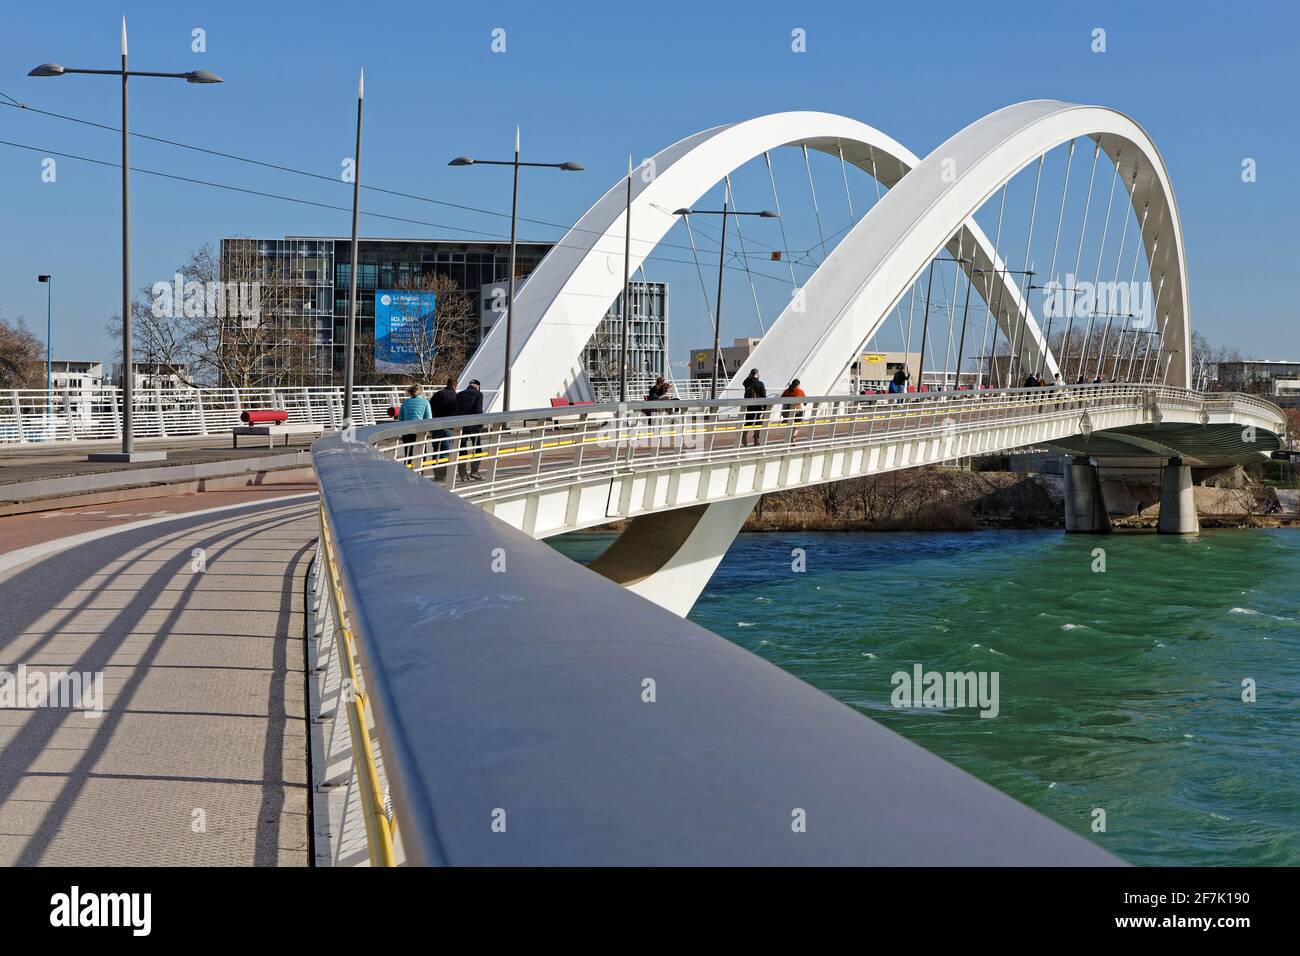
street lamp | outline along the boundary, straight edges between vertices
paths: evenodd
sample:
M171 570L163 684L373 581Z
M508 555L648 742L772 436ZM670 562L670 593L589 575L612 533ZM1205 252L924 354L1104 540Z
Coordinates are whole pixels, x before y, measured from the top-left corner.
M504 161L478 159L467 156L460 156L449 162L448 166L501 165L513 167L513 184L507 309L506 313L505 352L502 401L502 411L510 411L513 316L513 305L515 293L517 215L518 209L519 171L522 166L552 168L564 171L585 171L585 166L575 162L552 163L520 162L520 132L517 126L513 159Z
M120 453L96 453L89 456L90 461L140 461L165 459L167 453L160 451L136 452L133 445L133 384L130 257L130 226L128 124L128 78L132 76L174 78L195 84L213 84L223 82L220 77L204 69L180 73L128 70L126 22L123 16L121 38L121 69L113 70L68 68L56 63L44 63L30 71L28 76L51 77L73 74L121 76L122 85L122 163L122 338L123 378L122 449Z
M684 217L695 215L722 215L722 231L720 244L718 286L715 308L715 329L710 399L718 398L718 367L720 360L720 330L722 311L722 300L726 234L728 218L732 216L754 216L762 218L779 218L779 213L771 210L755 211L739 211L729 208L729 193L724 199L723 208L719 210L710 210L694 209L683 207L674 211L673 215Z
M52 275L37 275L37 282L47 284L47 337L46 341L47 349L47 402L51 401L49 394L52 388L52 372L51 359L52 337Z

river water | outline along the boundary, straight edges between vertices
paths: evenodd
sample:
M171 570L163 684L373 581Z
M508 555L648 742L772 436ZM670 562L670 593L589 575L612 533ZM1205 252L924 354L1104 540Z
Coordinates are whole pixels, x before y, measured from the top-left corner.
M1059 529L962 533L789 533L740 535L689 617L693 621L736 642L1137 865L1300 865L1300 533L1283 530L1211 531L1185 538L1142 533L1066 537ZM912 673L916 663L925 671L998 673L999 714L983 720L976 709L898 709L891 704L895 672ZM608 534L576 534L556 541L560 551L587 561L613 538ZM1245 681L1254 682L1256 700L1244 703ZM1104 810L1105 832L1094 832L1099 810Z

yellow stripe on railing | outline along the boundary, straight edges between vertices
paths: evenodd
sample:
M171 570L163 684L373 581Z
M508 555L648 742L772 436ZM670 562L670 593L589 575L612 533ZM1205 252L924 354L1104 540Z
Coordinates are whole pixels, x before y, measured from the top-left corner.
M367 722L365 696L361 691L353 638L345 611L345 603L323 501L320 510L321 540L341 654L350 688L348 712L354 757L357 765L371 866L397 866L394 844L395 821L390 821L385 810L385 802Z

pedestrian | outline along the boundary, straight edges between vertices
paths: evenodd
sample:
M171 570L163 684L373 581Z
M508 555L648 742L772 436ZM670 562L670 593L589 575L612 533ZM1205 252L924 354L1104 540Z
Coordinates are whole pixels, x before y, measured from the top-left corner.
M782 418L799 420L801 416L802 402L790 402L784 404L782 411ZM791 381L789 385L782 393L781 398L801 398L806 397L806 393L800 388L800 380L796 378Z
M413 384L406 389L408 397L403 401L399 410L398 421L417 421L432 418L430 403L422 394L423 390L421 385ZM408 447L409 457L406 463L417 462L423 457L423 441L417 446L417 433L411 433L402 435L402 443Z
M457 478L464 480L477 481L483 479L479 474L482 454L481 433L485 430L482 424L471 424L461 427L461 438L457 464ZM467 387L456 395L454 410L456 416L483 415L483 400L480 381L475 379L470 381ZM468 456L473 458L467 471L466 462ZM476 449L472 456L468 455L471 447Z
M750 370L748 377L743 381L744 397L748 399L763 399L767 397L765 385L759 377L759 370L755 368ZM744 423L742 430L742 447L750 444L748 430L758 428L763 409L762 405L745 405ZM756 432L752 436L755 447L759 444L759 437Z
M456 402L457 394L454 378L449 378L441 389L437 390L430 399L432 417L436 419L452 417L456 414ZM434 447L436 466L433 473L435 480L443 480L446 475L446 462L450 449L451 429L439 428L430 432L431 437L435 439Z

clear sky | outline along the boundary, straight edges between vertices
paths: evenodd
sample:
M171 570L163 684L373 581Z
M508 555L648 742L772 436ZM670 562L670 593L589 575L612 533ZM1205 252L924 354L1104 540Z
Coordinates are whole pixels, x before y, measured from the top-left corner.
M1292 232L1300 210L1300 132L1294 100L1300 85L1300 17L1295 4L1124 3L924 4L804 3L462 3L373 0L367 4L65 0L56 4L7 4L0 33L0 92L35 107L117 126L120 89L110 78L27 78L27 70L43 61L104 69L117 66L119 16L127 15L132 68L174 71L208 68L226 79L220 87L143 79L133 82L131 129L334 177L315 180L154 143L133 141L133 166L348 207L351 188L338 180L341 162L351 155L357 69L366 68L365 182L503 213L509 210L508 173L446 166L458 153L507 156L518 123L529 157L583 162L585 174L539 173L525 181L523 214L554 223L571 223L621 175L630 152L638 160L699 129L768 112L801 108L841 113L874 125L922 155L992 109L1025 99L1052 98L1117 107L1142 123L1162 151L1178 200L1187 245L1193 328L1260 357L1300 358ZM42 181L42 160L56 151L117 162L117 134L0 106L0 140L37 147L35 151L0 144L0 314L45 333L45 294L35 275L55 274L55 358L110 358L113 348L102 327L120 301L118 170L57 157L57 181ZM135 286L168 279L190 250L227 235L348 234L350 214L139 174L133 178ZM429 224L362 218L362 235L441 237L505 236L507 218L371 193L364 208ZM672 360L712 338L697 280L685 265L664 262L650 277L672 280ZM811 246L818 236L806 210L786 216L793 246ZM727 309L723 337L756 333L752 304L746 318ZM555 240L558 229L526 225L523 237ZM1106 53L1091 52L1092 30L1106 29ZM822 166L817 189L829 189L839 171ZM807 51L791 51L793 29L806 30ZM1257 182L1242 182L1242 160L1256 161ZM194 29L205 30L206 53L192 52ZM505 30L506 52L491 51L496 28ZM841 185L835 213L847 224ZM803 167L787 166L791 184Z

